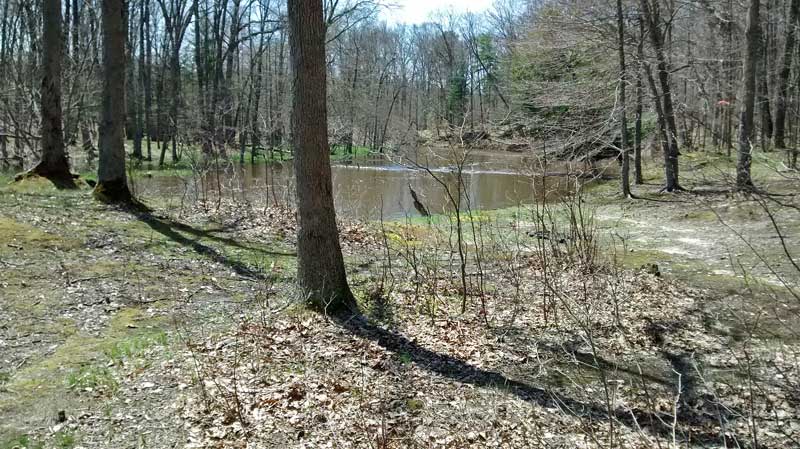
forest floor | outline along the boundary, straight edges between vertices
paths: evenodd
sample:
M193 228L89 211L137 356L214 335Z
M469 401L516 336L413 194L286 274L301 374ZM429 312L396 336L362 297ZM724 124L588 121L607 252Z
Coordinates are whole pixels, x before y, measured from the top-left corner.
M795 447L800 445L800 302L793 296L800 276L790 255L800 252L800 215L796 210L797 175L777 170L769 160L755 166L756 183L776 196L734 194L724 190L730 160L684 156L684 180L694 193L659 194L654 172L636 192L645 199L620 201L613 183L596 184L583 200L479 213L465 221L466 302L450 218L380 223L342 222L340 228L349 276L363 314L350 320L318 315L303 308L293 287L295 216L290 209L228 202L182 205L179 199L143 198L153 212L118 209L93 202L88 188L65 192L35 178L0 188L0 449L38 448L507 447Z

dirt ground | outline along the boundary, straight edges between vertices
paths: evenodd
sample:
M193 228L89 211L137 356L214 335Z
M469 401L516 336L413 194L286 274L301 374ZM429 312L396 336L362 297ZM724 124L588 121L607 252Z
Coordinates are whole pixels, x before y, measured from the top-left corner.
M798 182L765 169L755 178L782 195L765 200L714 190L725 180L714 177L716 161L687 159L686 184L697 192L663 196L655 184L637 188L643 200L619 201L612 182L593 187L580 210L591 216L581 228L570 224L569 205L553 206L555 218L543 226L537 206L479 214L468 220L466 311L450 219L377 224L350 222L340 224L350 279L363 313L354 318L322 317L303 308L293 287L295 221L291 209L227 202L181 206L178 199L143 198L153 212L116 209L94 203L87 189L59 192L40 179L0 188L0 448L60 448L507 447L800 447L800 351L798 301L792 294L800 277L790 256L798 251L798 213L791 207ZM765 210L775 214L779 235Z

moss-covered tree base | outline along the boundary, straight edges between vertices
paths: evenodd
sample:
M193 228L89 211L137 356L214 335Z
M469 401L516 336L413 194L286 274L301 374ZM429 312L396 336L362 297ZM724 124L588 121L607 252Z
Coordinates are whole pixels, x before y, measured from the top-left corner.
M96 200L106 203L113 204L125 204L134 205L136 202L131 194L126 181L124 180L116 180L114 181L99 181L93 191L93 195Z
M31 169L25 172L20 174L15 177L15 182L19 182L33 178L44 178L50 181L59 189L77 189L79 185L75 182L79 175L75 175L66 170L52 170L47 168L44 164L40 163Z

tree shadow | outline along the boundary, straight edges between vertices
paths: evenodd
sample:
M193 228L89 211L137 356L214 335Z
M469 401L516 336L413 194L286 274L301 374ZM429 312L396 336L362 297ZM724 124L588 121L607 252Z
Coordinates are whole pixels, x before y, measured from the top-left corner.
M137 209L132 211L140 221L148 225L151 229L176 243L194 250L197 254L205 256L216 262L229 268L239 275L243 277L255 280L266 280L268 276L240 261L234 260L223 254L216 249L200 242L199 238L207 238L231 246L246 250L260 253L266 256L281 257L296 257L296 254L273 251L249 247L226 237L215 236L211 232L220 232L220 230L200 230L183 223L176 222L170 219L156 216L146 209ZM193 239L181 234L182 231L198 238Z
M271 256L288 257L297 257L297 252L284 252L268 250L261 248L253 247L245 245L233 238L216 235L218 233L226 232L234 228L231 226L223 226L211 229L198 229L187 224L168 219L169 218L156 218L163 223L167 224L174 229L190 234L199 238L204 238L218 242L223 244L241 249L260 253Z
M435 352L406 337L375 325L359 312L354 314L330 315L331 319L344 329L361 338L372 341L388 351L407 354L416 365L427 371L455 381L480 387L502 390L527 402L543 407L560 409L573 416L590 421L613 421L635 430L640 429L644 434L670 442L675 438L680 443L698 445L702 447L722 444L741 448L750 447L747 442L709 430L703 431L697 428L708 428L719 424L718 417L687 410L679 414L674 430L672 424L675 417L667 412L659 413L637 408L617 408L610 410L602 404L602 397L595 403L572 398L564 394L531 385L521 381L512 379L501 373L477 367L450 355Z

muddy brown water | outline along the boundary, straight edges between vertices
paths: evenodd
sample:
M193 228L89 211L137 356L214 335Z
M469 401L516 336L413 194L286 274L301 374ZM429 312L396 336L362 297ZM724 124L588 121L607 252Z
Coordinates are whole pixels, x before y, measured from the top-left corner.
M449 194L458 199L457 159L442 150L417 154L405 154L401 156L375 156L332 163L333 189L338 213L352 218L367 219L395 219L420 215L414 206L409 187L416 191L427 209L432 213L443 213L453 209ZM573 191L578 181L567 173L578 173L586 167L565 163L549 164L546 177L540 159L518 154L475 151L470 153L463 166L462 209L487 210L503 208L540 201L554 201ZM294 176L292 161L279 163L243 165L232 163L185 175L151 172L133 178L137 193L146 196L177 195L190 199L216 199L220 193L224 197L283 204L292 203Z

